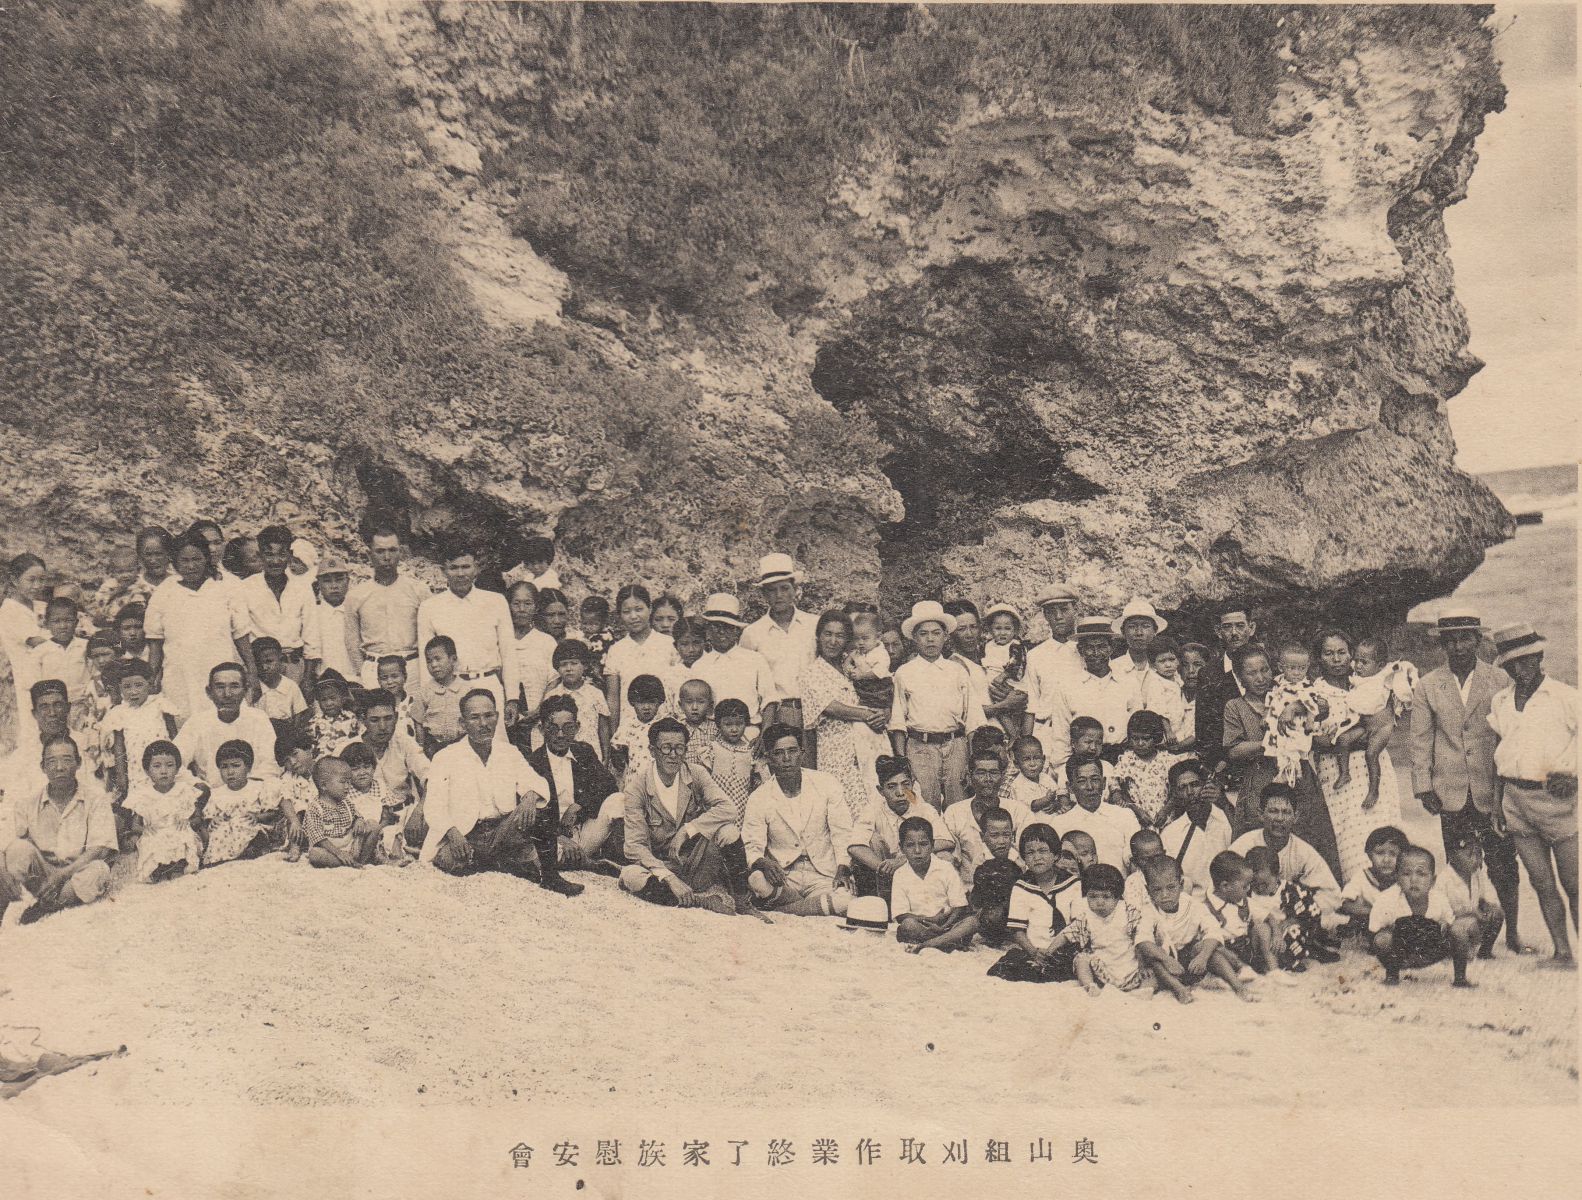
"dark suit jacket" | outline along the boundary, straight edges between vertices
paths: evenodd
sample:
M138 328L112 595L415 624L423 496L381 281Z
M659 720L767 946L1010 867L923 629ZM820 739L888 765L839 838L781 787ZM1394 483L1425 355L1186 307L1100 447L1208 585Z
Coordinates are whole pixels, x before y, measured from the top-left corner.
M529 765L543 777L550 789L550 799L555 800L563 813L568 806L568 800L578 805L578 824L596 815L606 798L620 790L613 776L598 759L591 746L582 742L573 742L568 753L572 761L573 796L569 798L557 795L553 771L550 766L548 748L542 746L525 756Z
M1225 670L1222 650L1206 663L1200 675L1195 700L1195 753L1204 764L1211 768L1224 760L1225 751L1223 745L1224 711L1226 701L1240 694L1233 672Z

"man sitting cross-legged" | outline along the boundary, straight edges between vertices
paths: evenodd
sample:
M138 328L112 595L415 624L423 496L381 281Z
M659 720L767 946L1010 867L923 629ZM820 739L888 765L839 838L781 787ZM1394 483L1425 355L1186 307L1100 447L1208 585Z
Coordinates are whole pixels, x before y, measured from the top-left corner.
M715 912L759 915L751 902L746 855L732 802L705 771L684 761L689 737L685 724L667 716L654 722L647 731L652 761L625 784L624 851L631 863L620 870L619 886L641 898L661 905L705 908Z

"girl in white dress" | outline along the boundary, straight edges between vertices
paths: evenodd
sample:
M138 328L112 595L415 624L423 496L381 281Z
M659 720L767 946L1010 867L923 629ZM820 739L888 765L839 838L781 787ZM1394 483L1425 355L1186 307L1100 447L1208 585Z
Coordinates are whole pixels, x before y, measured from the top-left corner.
M199 870L202 851L191 822L198 806L208 794L207 788L181 769L181 753L169 740L156 740L145 747L139 764L144 776L131 790L123 806L140 819L142 826L138 839L137 879L148 884L162 867L182 864L187 875Z
M208 546L201 537L184 536L175 543L174 558L176 574L165 579L150 598L144 623L146 637L154 649L153 662L156 678L162 679L162 692L183 718L203 708L210 669L227 661L241 663L250 688L252 669L247 645L249 628L230 587L211 576Z
M610 646L604 657L606 699L611 715L612 726L618 731L622 728L626 686L639 675L650 674L663 681L669 678L679 661L672 639L651 627L652 601L649 591L641 584L627 584L619 590L616 600L617 615L627 635Z

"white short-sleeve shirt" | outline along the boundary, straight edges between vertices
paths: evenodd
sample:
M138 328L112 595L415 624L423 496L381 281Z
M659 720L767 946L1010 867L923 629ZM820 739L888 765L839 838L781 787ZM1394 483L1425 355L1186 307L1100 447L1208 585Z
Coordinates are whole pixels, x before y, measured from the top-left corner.
M943 910L966 907L967 902L965 890L957 872L941 859L931 856L926 874L920 877L909 863L898 869L893 876L891 896L891 912L895 919L907 914L923 917L934 917Z
M1377 932L1389 928L1402 917L1413 915L1408 901L1398 884L1383 892L1371 910L1369 918L1369 932ZM1448 900L1437 886L1430 891L1424 916L1446 926L1455 919L1455 914Z

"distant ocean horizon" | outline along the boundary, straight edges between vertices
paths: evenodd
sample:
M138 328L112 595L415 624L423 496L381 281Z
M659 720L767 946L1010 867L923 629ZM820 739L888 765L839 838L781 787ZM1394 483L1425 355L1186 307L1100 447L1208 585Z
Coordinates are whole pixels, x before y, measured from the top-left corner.
M1547 515L1561 509L1575 509L1578 486L1578 466L1574 463L1555 464L1481 473L1477 475L1501 500L1512 513L1543 512Z

